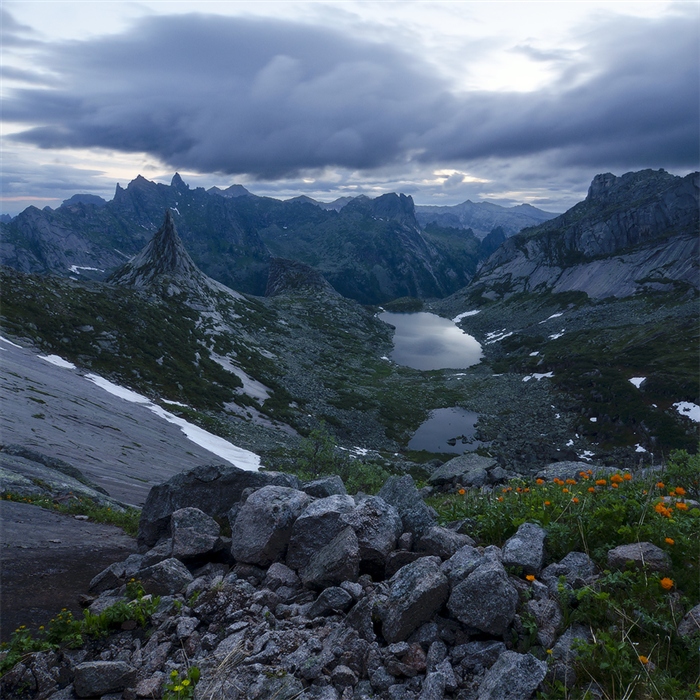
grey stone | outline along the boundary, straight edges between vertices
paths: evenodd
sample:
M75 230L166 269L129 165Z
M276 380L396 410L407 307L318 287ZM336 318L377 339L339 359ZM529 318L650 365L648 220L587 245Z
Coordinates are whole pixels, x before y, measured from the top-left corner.
M271 472L247 471L230 465L212 464L199 466L177 474L166 482L151 488L142 511L139 527L138 540L140 546L152 546L160 539L168 534L170 519L173 512L184 507L196 507L212 517L223 517L240 498L242 491L248 487L259 488L269 484L299 487L299 480L289 475Z
M307 617L312 618L332 614L339 612L345 612L353 605L353 598L345 589L338 587L330 587L323 590L307 612Z
M445 644L442 640L436 640L430 645L426 660L427 671L430 672L436 670L438 664L442 662L447 656L447 648Z
M341 477L337 475L333 475L320 478L312 481L304 482L301 486L301 490L314 497L322 499L334 495L346 495L347 493L345 486Z
M301 586L301 582L297 574L289 567L279 562L275 562L268 568L264 582L264 586L274 591L284 586L288 588L295 589Z
M176 636L178 640L183 640L190 636L195 630L199 624L199 620L195 617L183 617L178 620L176 630Z
M93 697L121 691L135 683L136 677L136 669L122 661L94 661L77 664L74 670L74 687L77 697Z
M262 673L257 677L255 681L247 690L246 696L247 700L270 700L273 698L276 700L294 700L300 696L304 689L301 681L294 676L290 674L282 676L272 676Z
M419 700L443 700L445 691L445 678L442 672L438 671L435 671L427 674L421 692L419 696Z
M452 666L448 658L446 658L438 664L435 670L443 674L445 685L445 690L451 692L458 690L459 683Z
M537 641L544 649L548 649L552 647L556 641L561 630L563 619L563 615L558 603L553 599L544 599L542 600L529 600L526 604L526 609L536 620L538 629L537 636Z
M671 570L671 561L669 556L665 551L653 544L648 542L640 542L626 545L621 545L609 551L607 557L608 567L616 569L625 569L629 561L638 569L645 568L649 570L665 573Z
M486 673L479 687L478 700L529 700L546 675L548 665L529 654L522 655L512 651L506 651L501 654L496 662Z
M369 642L374 642L376 638L373 622L373 616L377 600L375 596L371 594L361 599L350 611L346 618L346 623L351 627L356 630L361 638Z
M172 557L172 540L169 538L161 541L143 554L138 569L140 570L153 565L159 562Z
M439 569L440 561L437 557L425 557L403 567L389 580L389 591L382 619L382 630L385 638L389 643L405 640L412 632L438 612L447 599L449 587L447 579Z
M373 689L379 692L382 692L388 690L390 686L396 684L396 678L388 672L384 666L381 666L369 674L369 678Z
M358 540L361 562L368 562L380 566L383 574L385 560L388 554L395 549L397 540L402 532L402 522L398 512L395 508L379 497L367 497L351 511L342 515L339 521L353 528Z
M138 682L135 689L136 698L159 698L162 696L162 692L166 677L163 672L156 672L155 674Z
M568 688L573 687L576 683L577 678L575 670L575 664L578 654L574 647L575 640L589 642L592 638L589 628L581 625L572 625L559 638L553 647L547 676L552 680L556 680L562 683Z
M430 555L437 556L444 560L448 559L464 546L473 546L475 543L473 539L467 535L458 533L450 529L439 526L434 526L425 531L420 538L415 549L419 552L425 552Z
M422 553L400 550L395 550L388 555L385 564L385 578L390 578L400 569L408 564L416 561L426 555Z
M336 688L344 688L348 686L352 687L356 685L358 681L357 675L347 666L340 664L334 668L331 674L331 679Z
M451 587L455 586L464 579L485 561L484 556L478 549L470 545L465 545L457 551L446 561L441 566L441 570L445 573L449 580Z
M480 487L487 483L489 470L497 466L496 459L484 457L474 454L464 454L451 459L440 467L427 479L431 485L438 486L458 483L465 487Z
M341 516L355 509L355 501L349 495L332 495L313 502L308 505L296 520L292 528L286 559L286 565L299 571L306 566L313 555L326 545L346 527L341 521Z
M123 582L125 575L125 566L123 562L115 562L94 577L90 582L88 589L92 594L99 594L119 587Z
M506 649L505 643L493 640L491 641L475 641L453 647L451 654L454 664L461 662L461 666L469 673L478 673L485 669L489 668L495 663L498 658Z
M216 521L199 509L194 507L187 507L176 511L171 515L170 531L172 542L172 556L181 559L192 558L215 550L220 543L220 527Z
M505 566L521 566L525 574L539 574L544 560L544 541L547 533L544 529L534 523L523 523L514 535L508 539L502 549L502 561Z
M451 613L463 624L494 636L499 636L504 633L514 618L518 601L518 593L508 578L502 566L497 562L483 564L453 588L447 606Z
M359 575L359 564L360 560L359 545L354 530L350 527L346 527L328 544L312 556L308 564L301 572L301 580L305 586L313 588L322 588L338 585L345 581L356 581Z
M567 584L574 589L579 589L592 582L597 576L598 568L586 553L578 552L570 552L560 562L549 565L541 572L540 578L549 588L552 594L556 595L560 576L564 576Z
M402 520L404 530L419 536L427 529L437 524L437 517L434 510L428 506L419 495L412 477L409 475L389 477L377 495L396 508Z
M678 635L682 637L690 637L700 633L700 603L686 613L677 629Z
M170 558L139 571L137 576L146 591L155 595L172 595L180 592L190 583L194 580L187 568L178 560L174 558Z
M313 498L301 491L280 486L264 486L252 494L241 507L232 529L232 540L231 553L237 561L263 566L268 566L283 557L286 551L295 521Z

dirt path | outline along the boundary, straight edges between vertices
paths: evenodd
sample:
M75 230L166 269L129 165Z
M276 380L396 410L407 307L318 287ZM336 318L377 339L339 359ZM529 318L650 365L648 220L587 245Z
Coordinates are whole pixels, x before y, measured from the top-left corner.
M77 520L71 516L62 515L31 505L1 501L0 506L0 639L5 642L19 625L24 624L33 629L46 622L64 607L81 614L77 596L87 591L88 584L93 577L111 563L124 559L136 550L136 541L116 527Z

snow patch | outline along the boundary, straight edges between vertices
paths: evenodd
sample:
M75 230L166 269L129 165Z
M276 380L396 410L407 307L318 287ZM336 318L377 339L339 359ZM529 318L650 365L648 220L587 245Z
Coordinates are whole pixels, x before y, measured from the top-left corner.
M104 272L104 270L99 268L84 266L71 265L69 268L69 271L75 274L80 274L80 270L96 271L100 272Z
M470 311L467 311L457 315L457 316L452 319L452 322L456 324L464 318L476 315L476 314L480 313L480 310L474 310Z
M535 357L539 355L540 353L539 351L535 351L529 354L530 357Z
M225 370L237 376L244 383L241 392L261 402L261 404L270 397L270 389L258 381L252 378L248 375L239 367L235 365L226 357L221 356L214 353L210 353L210 357Z
M177 401L161 398L161 401L168 404L177 406L185 408L189 408L189 406L188 405Z
M646 379L646 377L633 377L628 380L635 386L635 387L639 389L641 385Z
M22 348L22 346L18 345L6 338L2 336L0 336L0 341L1 341L10 345L17 348Z
M76 369L76 366L72 363L63 359L59 356L53 354L48 356L38 355L39 358L44 360L54 365L62 368L71 369Z
M524 382L530 381L531 379L535 379L539 381L543 378L553 378L553 372L551 371L546 373L534 373L530 375L525 376L522 380Z
M569 439L569 440L566 444L567 447L570 447L574 445L574 441L573 439Z
M577 456L581 459L584 459L590 461L594 455L594 452L586 450L587 451L584 451L580 454Z
M561 317L563 314L563 312L559 312L549 316L548 318L544 320L539 322L541 324L545 323L551 319Z
M700 423L700 406L693 403L683 401L685 402L678 402L673 404L673 407L682 415L687 417L692 421Z
M145 406L156 415L173 424L177 425L189 440L236 466L242 469L250 471L257 471L260 465L260 457L254 453L236 446L229 442L189 422L170 413L152 402L147 398L131 390L113 383L97 375L87 374L87 379L106 391L125 400Z
M635 447L636 447L635 452L640 453L646 453L647 451L646 449L639 444L637 443Z
M589 422L596 423L598 419L596 418L598 417L591 417L589 420L591 421Z
M486 334L486 340L484 344L492 344L500 341L508 337L513 335L513 332L506 332L506 329L501 329L500 331L496 331L492 332Z
M563 329L558 333L550 334L549 339L554 340L559 338L563 336L565 332L565 329Z

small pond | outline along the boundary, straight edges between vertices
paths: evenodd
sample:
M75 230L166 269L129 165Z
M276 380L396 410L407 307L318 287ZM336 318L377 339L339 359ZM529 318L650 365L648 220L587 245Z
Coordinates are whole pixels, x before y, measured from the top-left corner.
M480 344L474 337L463 332L452 321L427 312L411 313L400 313L382 312L378 318L395 327L394 344L391 359L398 364L424 371L449 368L456 369L465 368L479 363L483 355Z
M458 407L432 410L428 419L416 431L408 444L410 450L424 450L429 452L461 454L475 450L486 443L474 439L475 426L480 414Z

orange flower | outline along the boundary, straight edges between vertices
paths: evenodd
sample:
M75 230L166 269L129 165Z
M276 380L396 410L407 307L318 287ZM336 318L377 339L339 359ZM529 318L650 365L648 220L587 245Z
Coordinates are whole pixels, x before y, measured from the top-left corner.
M590 487L586 490L591 493L595 493L596 491L595 487Z
M618 488L618 483L616 482L612 483L611 482L611 487L614 488Z
M545 483L543 479L539 478L537 479L536 480L536 484L541 485L544 483Z
M564 481L563 481L557 477L556 476L553 480L554 483L558 485L563 485L564 483Z
M576 480L574 479L566 479L566 484L572 485L576 484Z
M587 474L592 475L593 473L593 472L590 468L588 471L587 469Z
M458 494L461 495L465 495L466 492L465 489L461 488L463 489L459 489Z
M688 508L687 504L683 502L677 502L675 505L676 508L680 510L687 510Z
M578 475L585 479L586 477L587 479L587 473L584 471L580 471Z
M578 504L579 503L579 499L576 497L575 496L572 500L572 501L574 504Z
M608 482L604 479L597 479L595 483L599 486L605 486L607 483Z
M504 501L504 498L501 496L500 495L497 499L497 501L502 502Z
M625 481L631 481L633 478L632 474L628 473L625 473L623 477Z
M654 509L657 513L665 517L671 517L671 510L665 506L661 501L655 505Z
M686 494L686 490L682 487L676 487L675 490L675 494L679 496L683 496Z
M623 481L623 477L619 474L614 474L611 478L611 482L615 484L619 484Z
M546 506L550 506L551 504L551 502L549 501L544 501L544 505Z
M656 485L657 488L661 489L665 488L665 484L661 481L659 481Z
M649 658L643 655L639 655L638 658L639 662L645 665L649 663Z
M666 537L664 542L670 545L674 545L675 543L674 539L670 538L671 537Z
M529 574L525 577L527 581L531 582L535 581L535 576L531 574Z
M666 590L670 590L672 589L674 585L674 581L667 577L665 577L660 580L660 585Z
M564 493L569 493L569 489L567 488L563 488L562 491Z
M521 493L522 492L522 488L521 487L517 487L517 490L516 488L517 493Z

